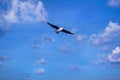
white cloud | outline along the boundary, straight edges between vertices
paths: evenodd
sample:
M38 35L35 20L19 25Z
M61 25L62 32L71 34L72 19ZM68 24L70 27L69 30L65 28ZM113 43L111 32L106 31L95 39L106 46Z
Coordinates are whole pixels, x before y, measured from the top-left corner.
M99 45L103 43L107 43L111 41L115 38L119 36L120 34L120 25L119 25L116 23L110 22L103 32L103 33L98 34L94 34L90 36L90 40L92 44L97 45Z
M11 23L15 23L18 22L18 19L14 12L10 11L10 13L9 11L7 15L4 15L5 20Z
M41 64L45 65L46 64L46 60L43 58L42 58L35 63L37 64Z
M42 68L36 70L36 74L40 75L41 74L45 74L45 70Z
M104 33L100 34L99 35L100 38L102 38L103 42L107 42L111 40L115 37L117 37L120 33L120 25L119 25L116 23L110 22L108 26L105 30Z
M47 13L45 10L45 9L42 2L40 1L37 2L37 4L33 2L29 1L24 1L16 0L12 0L11 8L9 8L9 10L5 13L7 14L3 14L4 19L8 22L11 23L24 22L24 21L28 22L41 21L46 21Z
M111 62L120 62L120 47L118 45L112 52L112 53L108 55L108 60Z
M11 23L14 23L18 21L16 14L18 10L18 0L13 0L12 5L12 6L9 11L8 11L6 15L4 15L2 16L6 19L5 20Z
M120 48L118 45L115 49L114 48L110 54L100 54L96 57L100 58L97 60L95 60L94 64L93 62L94 66L98 66L97 67L99 66L110 67L108 68L113 67L120 67Z
M108 5L114 7L119 7L120 5L120 0L109 0Z

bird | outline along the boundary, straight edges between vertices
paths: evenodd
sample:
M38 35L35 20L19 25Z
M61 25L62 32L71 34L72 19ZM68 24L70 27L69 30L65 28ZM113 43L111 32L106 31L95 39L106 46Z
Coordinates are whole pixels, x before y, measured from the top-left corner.
M52 28L57 29L54 31L58 34L60 32L62 32L73 35L74 33L71 32L67 30L62 27L60 27L56 25L50 24L52 23L47 22L47 24L51 26Z

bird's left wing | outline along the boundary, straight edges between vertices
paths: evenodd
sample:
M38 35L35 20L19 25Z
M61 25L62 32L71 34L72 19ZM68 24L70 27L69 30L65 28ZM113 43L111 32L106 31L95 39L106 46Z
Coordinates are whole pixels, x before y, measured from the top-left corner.
M75 34L71 32L64 29L62 31L66 33L74 35L72 34Z
M59 29L59 27L48 22L46 23L48 24L52 27L56 29Z

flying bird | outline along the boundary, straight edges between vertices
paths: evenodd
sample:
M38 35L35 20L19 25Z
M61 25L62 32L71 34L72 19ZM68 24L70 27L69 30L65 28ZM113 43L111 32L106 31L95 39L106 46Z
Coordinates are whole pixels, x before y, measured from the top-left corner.
M75 34L71 32L67 30L66 30L63 28L52 24L48 22L46 23L52 27L52 28L56 29L56 33L63 32L69 34L73 34L71 35Z

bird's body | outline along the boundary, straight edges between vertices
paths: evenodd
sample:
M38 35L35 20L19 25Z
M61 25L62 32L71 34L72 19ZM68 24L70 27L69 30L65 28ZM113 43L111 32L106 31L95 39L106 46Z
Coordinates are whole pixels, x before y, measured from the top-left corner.
M58 33L62 31L63 29L64 28L60 28L56 30L56 33Z
M64 29L65 28L59 27L48 22L46 23L48 24L52 27L56 29L56 33L63 32L67 33L68 34L73 34L73 33L69 31Z

